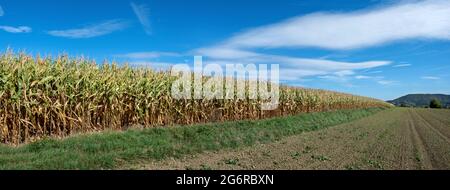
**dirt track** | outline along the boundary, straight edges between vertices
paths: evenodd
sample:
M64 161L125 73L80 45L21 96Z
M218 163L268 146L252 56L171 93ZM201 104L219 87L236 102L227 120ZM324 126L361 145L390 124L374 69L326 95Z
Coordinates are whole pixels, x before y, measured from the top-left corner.
M406 109L399 108L381 112L369 117L353 122L325 129L286 138L278 142L269 144L262 144L237 150L224 150L216 152L211 152L190 156L180 159L170 159L163 161L144 162L130 167L136 169L450 169L450 110Z

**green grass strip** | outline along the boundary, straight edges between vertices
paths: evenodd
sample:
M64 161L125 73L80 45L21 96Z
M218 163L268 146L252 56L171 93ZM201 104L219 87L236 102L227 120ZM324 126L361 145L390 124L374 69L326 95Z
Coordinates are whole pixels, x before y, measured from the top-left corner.
M113 169L125 164L130 164L134 161L153 159L159 160L170 157L179 157L186 155L222 149L231 149L253 145L259 143L265 143L277 141L284 137L298 134L303 132L316 130L348 122L371 115L384 109L372 108L373 109L350 110L305 114L255 121L242 121L185 126L131 130L120 132L109 131L96 134L75 136L62 140L48 139L18 147L0 146L0 169Z

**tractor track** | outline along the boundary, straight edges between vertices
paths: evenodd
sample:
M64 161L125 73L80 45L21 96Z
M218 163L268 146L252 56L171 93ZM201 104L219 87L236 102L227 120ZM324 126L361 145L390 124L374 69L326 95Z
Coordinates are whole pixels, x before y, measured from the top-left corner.
M417 114L419 119L423 120L427 127L431 128L433 131L437 133L440 137L444 139L450 144L450 129L449 127L450 125L446 125L443 121L437 118L433 115L428 116L428 119L421 114L421 112L418 112L416 111ZM430 124L432 123L436 124L434 125ZM443 126L447 126L444 128ZM432 117L434 118L431 118Z
M450 142L448 138L443 133L438 130L425 119L415 110L409 110L409 112L412 116L412 119L416 121L413 123L415 128L421 138L421 140L425 147L426 157L428 157L431 163L431 168L426 167L426 169L449 169L450 160L446 155L450 149Z
M407 127L409 128L411 133L410 134L411 141L413 142L415 154L417 163L418 161L421 169L433 168L432 163L430 160L429 152L428 152L422 137L417 131L416 126L413 120L412 119L413 117L411 112L408 112L408 117L409 115L408 122L409 126Z

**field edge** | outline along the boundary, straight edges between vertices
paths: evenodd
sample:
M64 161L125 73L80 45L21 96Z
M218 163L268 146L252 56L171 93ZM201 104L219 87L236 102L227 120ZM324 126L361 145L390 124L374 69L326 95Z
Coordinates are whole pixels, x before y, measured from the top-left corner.
M370 109L346 110L304 114L253 121L249 120L230 122L160 128L153 128L138 130L134 129L121 132L109 131L96 134L76 136L61 140L47 139L18 147L0 146L0 169L112 169L138 161L152 159L159 160L171 157L176 158L191 154L226 149L235 149L241 147L246 147L260 143L267 143L277 141L284 137L295 135L303 132L317 130L349 122L366 117L386 109L387 108L368 108Z

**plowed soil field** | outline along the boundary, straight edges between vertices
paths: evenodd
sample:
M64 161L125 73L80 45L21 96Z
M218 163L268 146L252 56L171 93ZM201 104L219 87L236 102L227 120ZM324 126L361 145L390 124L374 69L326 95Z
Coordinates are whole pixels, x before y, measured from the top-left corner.
M147 161L129 167L136 169L260 169L340 169L344 170L351 169L450 169L450 110L418 109L397 108L380 112L371 116L349 123L285 138L274 143L264 144L233 150L224 150L193 155L178 159L168 159L161 161Z

